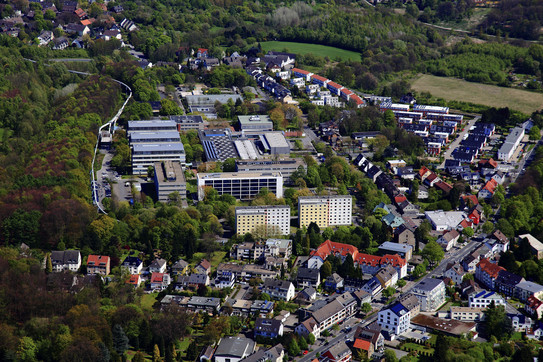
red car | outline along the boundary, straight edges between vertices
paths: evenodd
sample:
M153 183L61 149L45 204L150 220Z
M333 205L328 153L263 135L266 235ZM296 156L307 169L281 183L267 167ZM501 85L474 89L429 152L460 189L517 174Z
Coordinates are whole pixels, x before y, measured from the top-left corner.
M305 350L303 353L303 355L307 355L308 354L308 350Z

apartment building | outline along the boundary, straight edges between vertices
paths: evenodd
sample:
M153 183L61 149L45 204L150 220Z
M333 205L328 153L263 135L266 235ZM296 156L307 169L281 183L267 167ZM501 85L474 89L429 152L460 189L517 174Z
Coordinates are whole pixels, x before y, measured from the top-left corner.
M262 206L243 206L235 208L236 228L237 234L242 235L249 233L255 233L261 236L288 235L290 232L290 206L282 205L264 205Z
M224 172L222 173L199 173L197 176L198 196L198 200L201 201L205 198L205 187L211 187L218 191L218 195L228 194L240 200L249 200L255 198L261 189L265 188L279 198L283 197L283 175L279 172Z
M299 224L300 227L308 226L311 222L315 222L320 228L325 228L330 226L351 225L352 221L352 198L348 195L338 195L334 196L309 196L299 197L298 202Z
M389 308L379 311L378 316L378 323L380 327L388 332L393 335L399 335L407 331L410 323L411 314L409 310L404 306L400 303L396 303Z
M106 276L110 273L110 256L94 255L89 255L87 261L87 274L98 274Z
M429 278L422 281L417 285L413 288L412 293L416 296L419 301L421 307L421 311L426 312L432 312L437 310L441 305L445 303L445 285L442 280L431 278Z
M484 312L487 308L475 307L465 307L451 306L450 311L450 318L455 320L476 322L480 321L484 319Z
M264 283L262 290L262 292L268 294L273 298L281 300L288 301L294 298L295 290L294 286L291 282L287 281L279 280L267 279Z
M484 291L479 291L481 292L471 294L469 297L469 307L482 308L487 308L493 302L496 306L501 305L506 305L506 302L504 298L498 294L494 292Z
M498 160L509 161L515 152L515 151L520 144L525 134L525 129L521 127L516 127L511 129L509 134L506 138L503 144L498 151Z
M186 182L180 162L164 161L165 162L158 162L154 164L154 178L157 197L158 201L165 202L170 201L170 194L177 192L181 198L186 198Z
M52 264L52 272L59 272L67 270L74 272L78 271L81 265L81 255L79 250L68 250L64 251L52 251L50 257Z

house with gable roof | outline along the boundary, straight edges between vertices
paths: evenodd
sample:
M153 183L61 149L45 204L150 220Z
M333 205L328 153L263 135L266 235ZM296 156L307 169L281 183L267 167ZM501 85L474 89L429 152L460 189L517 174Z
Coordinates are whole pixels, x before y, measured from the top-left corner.
M496 180L491 178L479 192L478 195L479 198L486 199L492 198L496 190L496 188L498 184Z
M110 256L94 255L89 255L87 261L87 274L99 274L103 276L107 276L110 272Z

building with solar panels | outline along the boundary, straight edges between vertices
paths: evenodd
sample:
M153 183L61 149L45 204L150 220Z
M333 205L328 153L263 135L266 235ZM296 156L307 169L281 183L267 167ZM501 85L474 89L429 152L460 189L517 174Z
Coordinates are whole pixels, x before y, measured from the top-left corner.
M201 130L198 132L200 140L202 144L207 161L219 161L223 162L229 158L239 158L233 142L230 130L226 129L209 129L207 130Z

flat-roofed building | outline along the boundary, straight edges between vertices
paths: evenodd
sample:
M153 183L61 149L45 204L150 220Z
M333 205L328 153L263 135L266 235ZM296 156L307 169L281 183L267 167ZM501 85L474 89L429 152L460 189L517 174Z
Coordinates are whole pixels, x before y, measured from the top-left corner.
M165 161L163 162L158 162L154 164L154 178L157 197L158 201L166 202L170 200L170 193L178 192L181 198L186 198L186 183L182 168L179 162Z
M175 142L173 143L138 143L131 145L132 149L132 172L139 175L148 173L148 167L154 167L155 162L170 161L175 161L184 164L186 160L185 155L185 151L182 142Z
M292 184L291 176L297 171L301 169L307 172L307 166L302 159L294 158L284 158L286 159L270 160L261 159L257 160L241 160L236 162L237 172L272 171L281 172L285 184Z
M128 121L128 127L127 132L141 131L177 131L177 126L175 121L169 120L165 120L156 119L152 120L136 120Z
M412 293L416 296L420 303L421 307L421 311L426 312L432 312L438 309L441 305L445 303L445 285L442 280L431 278L429 278L422 281L413 288Z
M282 132L267 132L262 136L259 137L266 151L269 151L271 155L290 155L290 145Z
M265 236L284 235L289 235L290 231L290 206L282 205L265 205L261 206L246 206L236 207L235 211L236 223L236 231L239 235L243 235L247 233L254 233Z
M129 133L129 140L130 144L145 143L162 143L181 142L179 133L176 131L135 131Z
M240 200L249 200L255 198L261 189L265 188L279 198L283 198L283 177L280 172L226 172L222 173L199 173L197 176L198 198L199 202L205 198L205 187L213 187L221 195L228 194Z
M248 115L246 116L238 116L238 119L240 126L241 131L273 131L273 123L268 115Z
M385 242L379 246L379 250L383 252L385 254L397 254L399 255L407 261L409 261L412 257L412 249L413 249L410 245L406 244L402 244L386 241L388 242Z
M308 226L311 222L315 222L320 228L325 228L330 226L351 225L352 221L352 198L348 195L333 195L328 196L309 196L299 197L298 201L299 227Z
M203 130L205 126L205 123L202 116L198 115L173 115L169 118L177 123L177 131L187 131L192 129L197 130Z

